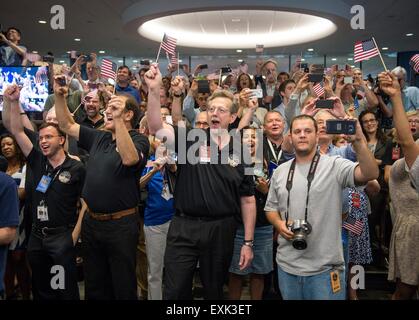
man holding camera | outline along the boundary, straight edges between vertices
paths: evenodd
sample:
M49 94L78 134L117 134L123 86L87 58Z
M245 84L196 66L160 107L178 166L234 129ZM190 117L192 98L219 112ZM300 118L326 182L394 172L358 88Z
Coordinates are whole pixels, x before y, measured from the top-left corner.
M6 35L0 32L0 66L18 66L25 65L26 61L25 57L27 49L23 46L19 45L21 38L21 33L16 27L11 27L6 31Z
M279 166L280 170L276 170L272 176L268 197L265 208L268 219L279 232L277 256L279 286L284 299L289 300L319 299L324 300L334 299L341 300L345 299L346 287L344 276L344 262L341 235L341 228L342 188L364 184L378 177L378 168L374 159L368 149L366 140L358 123L355 136L346 136L346 140L351 140L359 162L355 163L337 156L324 156L319 154L317 150L318 138L318 130L316 121L309 115L299 115L292 120L289 133L295 150L295 160L287 162Z

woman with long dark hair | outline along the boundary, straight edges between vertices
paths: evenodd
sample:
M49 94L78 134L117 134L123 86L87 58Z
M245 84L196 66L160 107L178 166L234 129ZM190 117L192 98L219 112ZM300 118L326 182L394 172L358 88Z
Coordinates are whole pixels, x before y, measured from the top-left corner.
M30 272L26 256L27 240L24 219L23 201L25 194L24 185L23 181L26 171L25 159L14 137L9 134L5 134L0 137L0 155L4 156L8 162L8 167L6 173L12 177L15 181L18 189L19 199L21 204L20 209L19 225L16 237L9 246L5 276L5 287L6 299L15 299L15 278L17 278L21 295L24 300L29 300L30 296Z
M386 211L386 205L388 201L388 185L384 180L385 170L389 170L394 161L392 159L392 141L388 139L381 128L377 115L371 111L366 110L361 112L358 118L367 141L368 146L375 158L379 167L379 175L378 179L381 189L379 193L374 196L369 197L371 205L371 213L369 217L370 234L373 249L379 249L383 256L387 256L387 248L389 244L391 231L391 220L390 216ZM382 264L385 259L381 259Z

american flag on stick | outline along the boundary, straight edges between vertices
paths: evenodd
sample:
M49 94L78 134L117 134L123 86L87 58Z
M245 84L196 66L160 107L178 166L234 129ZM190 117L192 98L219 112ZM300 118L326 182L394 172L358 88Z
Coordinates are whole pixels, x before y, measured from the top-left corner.
M419 54L415 54L410 60L410 65L416 73L419 73Z
M316 94L318 98L319 97L323 96L325 93L323 81L321 82L320 82L313 86L313 90L315 94Z
M342 227L355 234L359 236L360 235L362 234L363 230L363 222L360 220L348 216L348 217L343 223Z
M177 66L178 64L178 59L176 55L169 55L170 57L170 64L173 66Z
M164 35L161 44L161 48L165 50L169 55L175 55L176 45L178 40L165 34Z
M375 42L373 39L368 39L368 40L356 42L355 44L354 51L354 61L355 63L371 58L380 54Z
M109 78L114 79L116 78L117 64L108 59L104 59L102 60L101 69L101 76L104 78Z

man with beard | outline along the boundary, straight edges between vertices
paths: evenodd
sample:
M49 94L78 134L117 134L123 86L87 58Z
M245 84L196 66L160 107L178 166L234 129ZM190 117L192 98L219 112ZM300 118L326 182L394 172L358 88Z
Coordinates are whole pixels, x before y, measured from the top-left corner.
M64 97L68 87L58 86L59 80L57 78L55 87L56 111L58 122L63 131L78 140L81 147L89 152L86 179L82 195L88 206L88 213L83 220L82 231L82 244L84 263L86 299L114 299L137 300L136 271L136 250L138 238L138 206L140 201L139 194L139 179L147 158L149 147L148 139L133 129L139 122L140 112L137 104L131 96L112 96L105 111L105 117L104 130L94 130L75 123L68 109Z
M318 138L318 130L316 122L311 116L301 115L293 119L290 126L290 135L295 151L295 160L287 162L279 166L272 176L268 197L265 208L268 219L279 233L277 254L276 259L278 266L278 281L282 296L285 300L294 299L345 299L346 293L346 283L344 275L344 263L341 236L341 218L342 188L364 184L378 177L378 168L372 155L369 151L361 129L357 124L356 136L347 136L347 139L353 141L353 146L358 158L359 164L337 157L322 156L317 150ZM297 241L294 237L298 232L294 229L301 220L305 220L305 225L310 224L311 228L298 230L305 235L304 241Z
M88 94L85 98L84 108L86 113L86 117L80 124L88 127L94 129L101 129L104 125L104 117L100 114L100 110L101 106L97 90L94 90Z

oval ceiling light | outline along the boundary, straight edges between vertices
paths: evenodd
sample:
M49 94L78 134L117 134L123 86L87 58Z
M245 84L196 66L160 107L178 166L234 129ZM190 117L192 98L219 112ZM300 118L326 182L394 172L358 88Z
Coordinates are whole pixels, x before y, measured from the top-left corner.
M138 32L144 37L158 42L162 40L164 33L177 39L177 44L181 46L203 48L234 49L238 47L244 49L255 48L257 44L263 44L265 48L294 45L313 41L327 37L337 30L337 26L330 20L317 16L292 12L260 10L227 10L225 11L212 11L185 13L157 18L144 23L138 28ZM232 22L232 18L241 20L238 22Z

